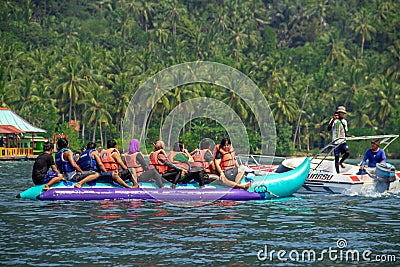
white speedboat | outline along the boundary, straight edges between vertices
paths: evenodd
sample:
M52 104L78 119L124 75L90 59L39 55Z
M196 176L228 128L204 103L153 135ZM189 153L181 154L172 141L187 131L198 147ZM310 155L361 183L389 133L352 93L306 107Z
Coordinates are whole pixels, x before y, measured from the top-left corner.
M296 193L303 194L327 193L334 194L361 195L367 195L373 193L382 193L384 192L396 194L400 193L400 171L389 164L380 166L384 169L384 174L381 171L375 172L375 169L370 169L366 172L362 173L359 169L359 165L346 163L345 168L341 168L340 173L336 173L334 159L331 155L334 149L342 143L345 142L361 140L381 140L381 145L384 150L400 135L381 135L377 136L367 136L347 138L348 139L340 138L335 140L325 147L316 155L311 160L310 172L306 181ZM290 158L282 161L281 165L277 168L276 172L283 172L297 167L305 158Z

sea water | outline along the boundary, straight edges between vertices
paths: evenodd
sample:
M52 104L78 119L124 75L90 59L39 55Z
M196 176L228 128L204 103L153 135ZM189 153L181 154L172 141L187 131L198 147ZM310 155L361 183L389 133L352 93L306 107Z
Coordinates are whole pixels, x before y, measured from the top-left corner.
M355 196L333 195L294 197L270 201L250 201L246 202L220 201L209 203L167 203L143 201L60 201L50 202L15 199L16 194L33 185L30 176L33 162L0 162L0 231L0 266L225 266L254 266L265 265L288 266L372 266L378 263L382 266L400 266L400 226L399 215L400 197L396 195Z

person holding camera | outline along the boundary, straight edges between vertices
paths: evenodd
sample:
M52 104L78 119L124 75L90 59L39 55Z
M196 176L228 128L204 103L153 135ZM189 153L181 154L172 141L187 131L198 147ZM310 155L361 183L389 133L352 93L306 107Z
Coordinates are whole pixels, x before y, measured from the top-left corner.
M348 135L348 125L346 119L344 119L345 114L347 114L346 110L344 106L339 106L336 111L333 117L330 121L327 129L332 131L332 140L333 142L341 138L351 137L351 135ZM339 166L345 169L344 161L350 156L350 151L346 141L345 141L340 144L334 149L335 165L336 172L340 174ZM341 154L342 158L340 159Z

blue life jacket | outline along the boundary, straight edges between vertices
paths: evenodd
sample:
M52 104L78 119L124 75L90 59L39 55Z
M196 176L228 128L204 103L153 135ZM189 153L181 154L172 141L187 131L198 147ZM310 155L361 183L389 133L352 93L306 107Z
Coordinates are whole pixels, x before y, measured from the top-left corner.
M83 171L92 171L90 170L98 171L97 163L94 157L91 156L91 152L92 152L96 149L88 149L81 153L79 159L77 163Z
M69 150L72 154L72 151L67 148L63 148L55 154L55 157L56 165L58 169L61 173L66 173L75 171L75 170L69 162L68 160L63 159L63 156L62 156L64 152Z

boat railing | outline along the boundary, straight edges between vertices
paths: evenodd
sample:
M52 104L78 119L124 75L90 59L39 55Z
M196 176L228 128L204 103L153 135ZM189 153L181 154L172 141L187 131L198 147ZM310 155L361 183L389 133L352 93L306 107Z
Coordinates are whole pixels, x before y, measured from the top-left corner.
M0 158L6 158L17 157L32 156L33 154L33 149L31 148L10 148L0 147Z
M285 157L273 156L267 155L245 154L238 154L237 156L237 160L239 164L240 165L244 165L249 166L254 170L256 170L260 172L264 172L266 171L268 172L273 170L274 162L277 160L282 161L287 158Z
M377 135L375 136L361 136L355 137L339 138L334 140L326 146L322 148L319 152L312 157L311 162L315 159L319 159L318 163L312 169L313 171L317 170L320 166L328 157L332 155L335 148L336 148L347 141L371 140L375 140L377 139L381 140L381 144L385 145L382 149L384 150L394 141L400 136L398 135Z
M322 163L323 162L325 161L327 157L331 156L335 148L346 142L346 138L337 138L330 143L324 147L316 154L312 157L311 161L312 163L314 159L320 159L320 161L312 168L314 171L318 169Z
M384 150L393 142L400 136L398 135L378 135L374 136L366 136L350 137L345 140L349 141L368 140L374 140L379 139L381 143L381 145L385 145L381 148Z

